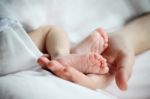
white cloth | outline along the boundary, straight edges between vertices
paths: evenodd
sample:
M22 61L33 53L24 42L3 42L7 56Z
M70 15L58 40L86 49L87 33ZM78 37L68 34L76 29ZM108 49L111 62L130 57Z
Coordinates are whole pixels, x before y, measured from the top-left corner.
M10 73L11 73L27 69L30 69L38 65L36 63L37 57L40 57L42 54L33 43L30 38L22 27L18 21L14 20L4 17L0 17L0 52L0 76L3 75Z

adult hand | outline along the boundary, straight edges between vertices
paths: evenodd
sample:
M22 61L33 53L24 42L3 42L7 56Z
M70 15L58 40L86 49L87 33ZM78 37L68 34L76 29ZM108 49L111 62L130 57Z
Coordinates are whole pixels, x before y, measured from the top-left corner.
M129 41L127 37L120 33L111 33L113 34L109 34L109 42L108 46L109 45L107 49L103 52L103 55L107 60L110 65L110 72L115 76L115 80L118 87L122 90L127 90L127 82L130 77L132 72L132 68L134 61L134 52L130 42Z
M107 49L103 52L103 55L107 60L110 65L110 73L103 75L90 74L86 75L71 67L65 67L53 61L54 62L50 62L50 61L47 57L43 57L46 59L42 62L38 62L42 65L46 67L59 77L64 78L62 79L68 80L83 86L93 89L100 88L104 88L110 84L110 83L113 79L115 76L116 83L121 90L126 90L127 88L127 82L131 74L132 70L132 66L134 62L134 53L129 41L128 41L126 37L121 34L114 33L109 35L109 45Z
M132 72L132 68L134 61L134 56L138 54L146 51L150 49L150 27L149 29L150 23L150 15L148 12L147 14L134 20L129 23L124 27L120 30L119 29L118 33L113 33L109 35L109 44L108 48L103 54L104 56L107 60L110 65L111 65L110 70L115 71L114 73L116 82L118 86L121 90L126 90L127 88L127 82L130 77Z

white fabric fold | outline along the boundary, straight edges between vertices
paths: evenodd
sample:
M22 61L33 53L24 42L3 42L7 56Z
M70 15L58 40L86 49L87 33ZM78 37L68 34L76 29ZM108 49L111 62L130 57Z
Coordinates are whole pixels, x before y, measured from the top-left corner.
M32 68L37 66L37 64L36 62L37 58L41 56L42 54L33 43L32 41L25 31L22 27L20 23L16 20L11 19L6 17L0 17L0 75L4 75L7 74L24 70Z

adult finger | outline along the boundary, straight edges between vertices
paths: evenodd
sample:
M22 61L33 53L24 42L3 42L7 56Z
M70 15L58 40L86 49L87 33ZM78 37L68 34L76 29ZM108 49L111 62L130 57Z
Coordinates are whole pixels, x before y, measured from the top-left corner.
M41 68L46 68L47 64L50 62L49 57L50 56L45 56L47 55L43 56L42 55L39 59L38 57L37 63L43 67Z

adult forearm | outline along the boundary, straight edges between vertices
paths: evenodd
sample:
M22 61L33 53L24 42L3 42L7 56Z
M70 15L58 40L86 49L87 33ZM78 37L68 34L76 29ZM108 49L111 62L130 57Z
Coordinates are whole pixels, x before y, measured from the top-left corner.
M150 49L150 14L145 16L144 16L131 22L128 24L122 29L121 29L120 33L121 31L123 35L124 36L130 41L132 46L133 46L133 51L134 49L135 54L138 54Z

